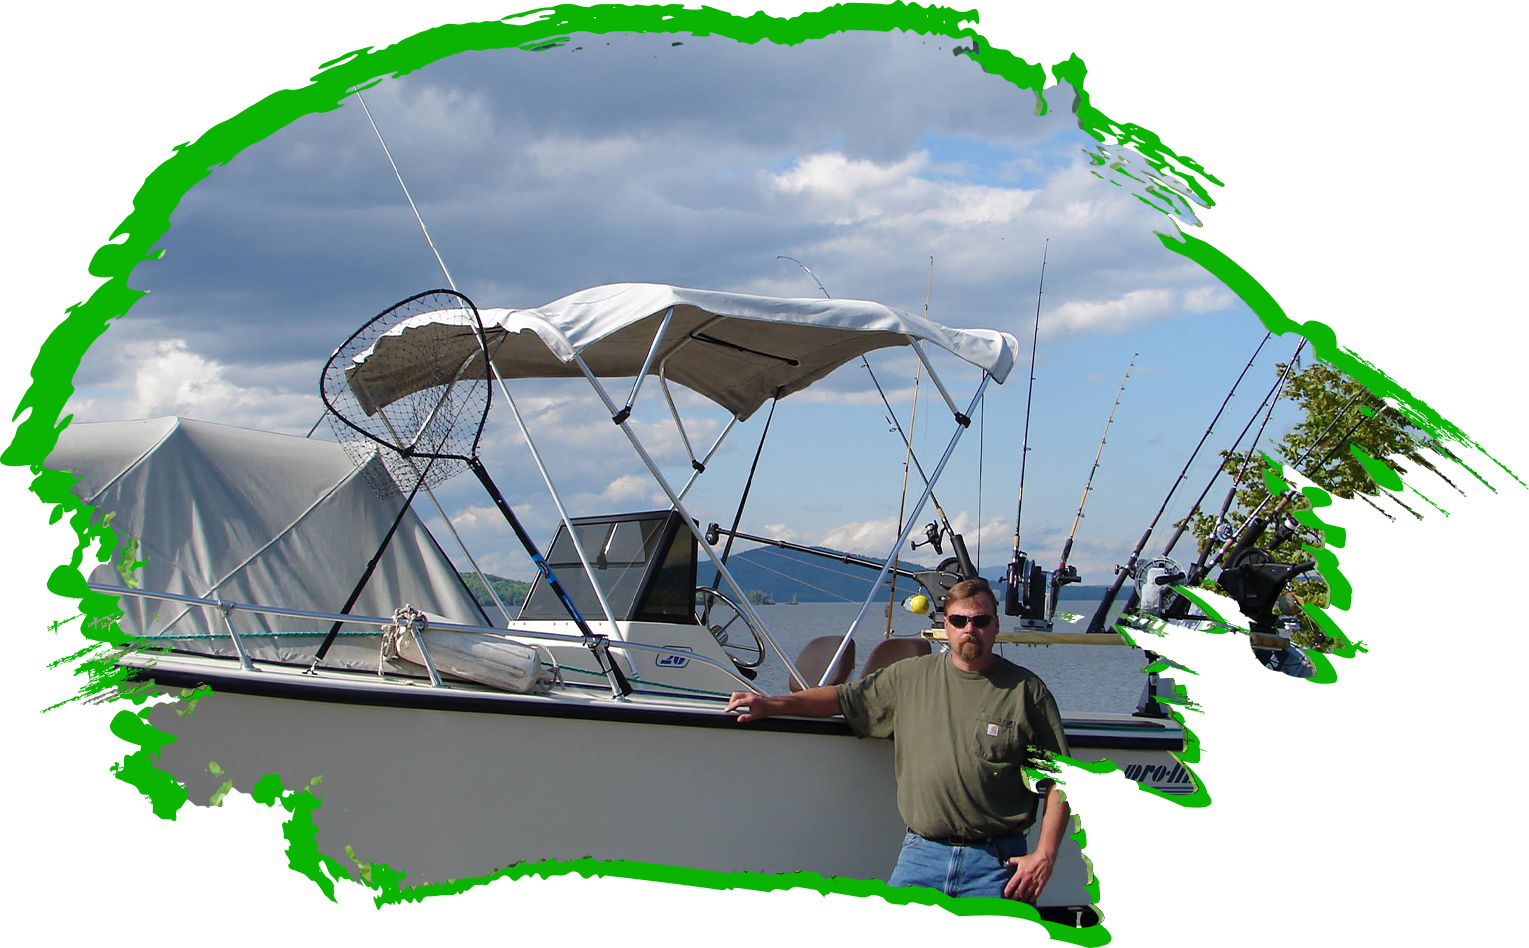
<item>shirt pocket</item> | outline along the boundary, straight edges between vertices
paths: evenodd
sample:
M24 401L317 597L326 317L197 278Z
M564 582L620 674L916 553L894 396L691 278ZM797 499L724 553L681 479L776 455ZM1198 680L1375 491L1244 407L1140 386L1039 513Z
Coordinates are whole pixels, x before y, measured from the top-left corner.
M1026 746L1017 722L1003 717L983 715L977 718L975 726L974 749L977 757L982 760L995 763L1023 763L1026 758Z

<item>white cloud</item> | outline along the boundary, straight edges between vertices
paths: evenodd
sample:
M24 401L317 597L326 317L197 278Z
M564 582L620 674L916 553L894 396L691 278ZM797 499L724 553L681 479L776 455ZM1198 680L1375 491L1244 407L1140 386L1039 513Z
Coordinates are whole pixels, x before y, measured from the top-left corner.
M833 528L821 535L813 544L850 552L863 553L879 557L884 556L897 536L897 519L895 515L890 517L845 523Z
M1174 301L1174 293L1166 288L1132 290L1113 299L1095 300L1071 300L1059 306L1053 314L1050 327L1053 332L1095 329L1117 332L1170 315Z
M1089 330L1116 333L1187 314L1212 312L1232 305L1236 300L1235 296L1223 286L1208 285L1184 289L1165 287L1135 289L1112 298L1090 300L1072 299L1057 307L1044 327L1047 334L1072 333Z
M1185 293L1183 307L1186 312L1195 313L1212 312L1229 307L1237 301L1237 296L1223 285L1215 284L1188 289Z
M801 535L785 523L764 524L763 531L765 535L790 542L801 542Z
M618 477L612 481L606 489L598 494L602 499L612 502L617 502L628 499L651 496L654 490L651 479L634 474L629 474Z
M1034 199L1034 192L1019 189L933 180L923 175L940 170L925 151L919 151L893 162L883 163L850 157L835 151L804 156L785 172L769 176L769 183L776 193L802 199L807 214L837 225L873 223L906 225L914 223L931 223L954 228L1011 221L1020 216Z
M68 409L83 421L119 420L175 415L290 433L306 433L324 409L315 391L311 394L260 385L242 385L232 379L230 367L191 350L186 340L174 338L126 343L117 352L111 376L101 385L87 388L72 398ZM277 368L271 374L286 375L285 368Z
M502 515L495 506L487 505L477 505L467 507L452 513L452 523L460 531L464 531L489 527L497 527L505 522Z
M826 547L880 559L886 556L897 536L898 519L894 516L845 522L820 533L805 533L794 530L782 523L764 525L764 533L769 536L807 545ZM990 571L993 564L1007 560L1012 538L1012 525L1003 515L984 517L980 532L976 529L976 518L971 512L963 510L950 515L951 527L964 538L970 554L976 559L981 553L983 571ZM923 544L922 523L935 519L932 509L927 507L910 537L921 544L917 551L904 545L899 558L932 564L953 554L947 539L942 536L942 552L938 553ZM1035 532L1027 535L1038 548L1060 547L1060 540Z

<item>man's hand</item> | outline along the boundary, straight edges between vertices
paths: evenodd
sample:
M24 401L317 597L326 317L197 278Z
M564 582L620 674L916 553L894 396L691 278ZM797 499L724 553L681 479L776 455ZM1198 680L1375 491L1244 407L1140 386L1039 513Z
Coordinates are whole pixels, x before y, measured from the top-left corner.
M740 723L759 719L778 712L779 699L753 692L739 691L731 694L726 711L731 712L742 710L737 719Z
M1051 875L1054 867L1053 859L1041 852L1037 851L1023 856L1010 857L1009 862L1013 870L1013 874L1005 885L1003 894L1005 898L1034 903L1040 895Z
M826 718L840 713L836 689L832 686L823 686L788 695L776 696L767 696L751 692L733 692L725 710L729 712L746 709L736 720L747 722L770 716L785 715Z

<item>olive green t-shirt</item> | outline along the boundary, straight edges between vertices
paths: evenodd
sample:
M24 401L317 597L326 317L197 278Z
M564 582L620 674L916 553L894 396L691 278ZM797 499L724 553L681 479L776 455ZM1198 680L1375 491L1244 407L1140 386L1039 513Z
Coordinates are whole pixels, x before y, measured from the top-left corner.
M1068 747L1054 699L1037 675L998 656L982 673L958 670L946 652L894 662L866 678L836 686L840 709L854 732L861 737L894 737L898 808L909 828L928 838L975 837L1008 833L1028 827L1034 820L1039 799L1023 769L1037 757L1030 748L1067 755Z

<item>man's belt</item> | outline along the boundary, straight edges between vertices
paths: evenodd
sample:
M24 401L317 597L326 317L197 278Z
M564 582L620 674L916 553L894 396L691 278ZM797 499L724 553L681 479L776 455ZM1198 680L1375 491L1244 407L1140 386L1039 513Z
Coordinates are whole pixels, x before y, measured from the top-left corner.
M1027 829L1020 829L1005 833L992 834L983 836L971 836L931 837L918 833L910 829L909 831L928 841L947 846L984 847L1026 835Z

